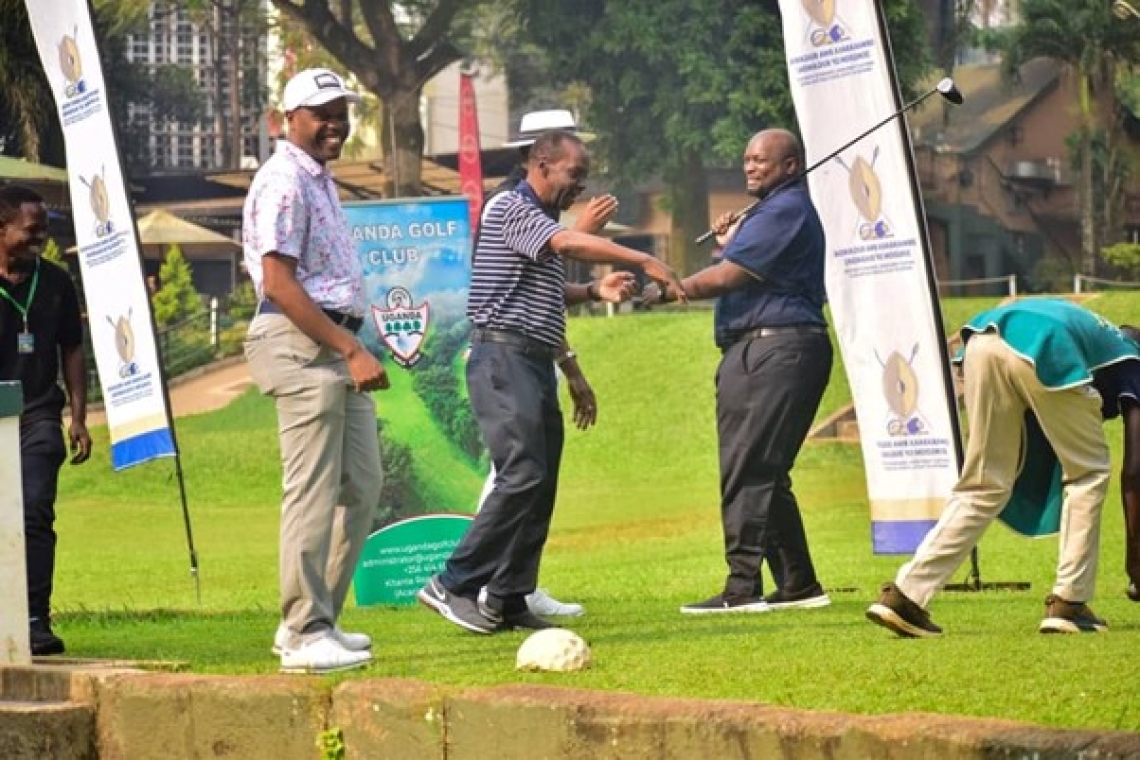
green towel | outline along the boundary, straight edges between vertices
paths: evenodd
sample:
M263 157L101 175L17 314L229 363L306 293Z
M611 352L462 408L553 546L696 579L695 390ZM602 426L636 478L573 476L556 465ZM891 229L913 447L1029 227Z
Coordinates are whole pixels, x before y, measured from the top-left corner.
M1026 415L1026 435L1022 469L1015 481L1010 500L999 516L1004 523L1016 532L1029 537L1038 537L1052 535L1059 532L1063 494L1061 466L1055 453L1044 434L1035 416L1029 411Z

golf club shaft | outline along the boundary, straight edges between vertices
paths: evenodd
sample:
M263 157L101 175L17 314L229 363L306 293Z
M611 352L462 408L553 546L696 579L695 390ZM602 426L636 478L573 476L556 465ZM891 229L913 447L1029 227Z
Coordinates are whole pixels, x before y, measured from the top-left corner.
M762 198L755 201L734 214L731 221L734 223L769 197L776 191L801 179L815 169L834 158L842 152L899 116L920 104L933 95L940 92L939 87L934 87L905 105L885 118L800 172L779 183ZM693 241L698 245L703 244L718 233L711 228Z

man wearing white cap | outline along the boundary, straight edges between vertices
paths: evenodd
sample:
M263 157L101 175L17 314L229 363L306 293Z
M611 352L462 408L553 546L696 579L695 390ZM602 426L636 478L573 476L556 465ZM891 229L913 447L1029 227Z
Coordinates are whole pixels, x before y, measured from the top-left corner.
M375 409L370 392L390 386L383 365L356 339L367 306L363 274L327 162L338 157L349 134L348 105L360 100L334 71L308 68L286 83L283 102L289 133L254 178L245 203L243 222L244 259L260 299L244 348L252 376L262 392L275 399L283 473L283 494L280 535L280 588L281 622L274 639L273 652L280 655L282 672L323 673L365 666L371 660L369 636L341 630L338 620L379 499L382 475Z

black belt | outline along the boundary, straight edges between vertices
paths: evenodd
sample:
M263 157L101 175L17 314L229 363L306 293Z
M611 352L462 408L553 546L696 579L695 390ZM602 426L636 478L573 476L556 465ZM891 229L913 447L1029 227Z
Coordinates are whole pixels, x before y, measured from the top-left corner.
M353 333L357 333L363 324L363 318L349 315L339 311L321 307L321 310L329 319L339 326ZM263 300L258 303L257 314L284 314L281 310L273 301Z
M745 341L763 338L788 335L827 335L828 331L826 327L818 325L799 324L795 325L761 327L731 336L728 340L721 345L721 349L726 349L734 344Z
M548 360L553 361L558 353L557 348L547 343L518 332L480 328L474 328L471 333L471 343L488 342L510 345L521 349L525 353L535 355Z

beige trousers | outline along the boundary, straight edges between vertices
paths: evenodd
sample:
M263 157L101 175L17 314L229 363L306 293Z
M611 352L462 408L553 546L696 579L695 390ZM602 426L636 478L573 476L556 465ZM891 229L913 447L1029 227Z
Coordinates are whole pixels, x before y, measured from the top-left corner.
M942 588L980 539L988 525L1005 507L1022 464L1026 412L1032 410L1060 460L1064 488L1057 573L1053 592L1067 601L1086 602L1093 597L1098 560L1100 520L1111 471L1110 454L1102 428L1101 397L1090 384L1065 390L1048 390L1037 378L1032 364L1018 355L995 334L986 333L974 335L967 343L964 366L964 400L970 431L961 475L938 521L919 546L912 561L899 569L895 585L922 608Z
M262 392L275 399L283 474L283 493L280 533L280 599L282 620L289 633L288 647L321 637L336 624L342 610L379 501L382 476L375 406L371 395L355 391L343 357L307 337L283 315L269 314L255 316L244 346L252 377Z

